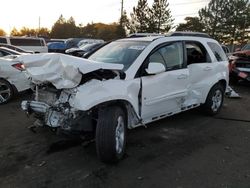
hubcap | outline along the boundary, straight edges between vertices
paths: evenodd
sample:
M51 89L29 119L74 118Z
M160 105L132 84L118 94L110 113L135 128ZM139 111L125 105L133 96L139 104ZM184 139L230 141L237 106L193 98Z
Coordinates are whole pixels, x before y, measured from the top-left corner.
M119 116L117 120L116 133L115 131L116 147L116 151L119 155L122 152L124 145L125 129L124 124L124 120L122 116Z
M11 91L9 87L4 83L0 82L0 103L2 103L8 100L11 94Z
M212 98L212 104L211 108L214 112L218 111L221 105L222 101L222 92L220 90L216 90Z

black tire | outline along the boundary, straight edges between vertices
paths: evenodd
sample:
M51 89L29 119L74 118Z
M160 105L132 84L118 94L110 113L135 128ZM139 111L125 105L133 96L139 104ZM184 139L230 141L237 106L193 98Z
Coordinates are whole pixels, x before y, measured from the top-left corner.
M125 152L126 145L127 127L127 119L125 113L121 107L117 106L110 106L100 110L99 109L96 131L96 148L97 154L101 161L105 162L106 163L114 163L120 160L123 156Z
M0 105L5 104L8 102L13 98L14 94L14 89L10 83L4 79L0 79Z
M209 92L205 103L202 106L203 109L205 113L212 116L217 114L220 111L223 104L224 98L224 94L225 90L223 86L219 84L217 84L213 86Z

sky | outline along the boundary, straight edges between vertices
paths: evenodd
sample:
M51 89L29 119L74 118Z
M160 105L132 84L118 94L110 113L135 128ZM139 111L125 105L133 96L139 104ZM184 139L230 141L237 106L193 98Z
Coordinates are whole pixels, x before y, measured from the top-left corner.
M121 0L38 0L1 0L0 23L0 28L4 30L8 35L14 27L18 29L24 26L30 28L39 28L39 16L40 18L40 26L50 28L56 22L61 14L67 19L71 16L76 20L76 24L81 24L85 25L92 22L96 23L97 22L108 23L117 22L120 17L121 5ZM186 16L197 16L198 10L204 7L208 4L209 0L168 0L170 9L173 17L175 19L174 24L176 25L182 22ZM124 0L124 8L128 14L132 12L132 8L137 5L138 0ZM148 0L148 4L151 5L154 0Z

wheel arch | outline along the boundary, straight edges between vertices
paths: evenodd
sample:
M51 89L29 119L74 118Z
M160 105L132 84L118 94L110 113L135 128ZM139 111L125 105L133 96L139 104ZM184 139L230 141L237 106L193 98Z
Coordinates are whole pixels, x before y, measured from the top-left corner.
M0 77L0 80L3 80L9 83L11 86L13 90L14 96L19 93L18 92L18 91L15 85L10 82L7 78Z
M206 101L210 91L211 91L214 86L218 84L222 86L224 90L225 93L227 86L227 81L224 79L222 79L218 81L211 86L206 95L205 101Z
M129 101L122 99L115 99L117 100L112 100L103 102L98 104L94 106L90 109L94 114L98 114L98 112L100 109L107 108L110 106L119 106L124 112L126 116L127 120L127 126L128 128L132 128L140 122L140 118L136 112L133 106Z

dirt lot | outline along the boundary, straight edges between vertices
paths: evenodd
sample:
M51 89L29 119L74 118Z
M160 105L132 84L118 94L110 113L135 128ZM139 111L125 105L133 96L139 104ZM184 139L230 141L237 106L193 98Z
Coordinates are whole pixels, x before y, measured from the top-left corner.
M96 155L94 142L86 145L77 141L66 141L56 135L48 129L39 129L35 134L26 128L33 124L34 119L26 117L20 109L20 101L28 97L27 93L8 104L0 107L0 187L22 187L26 188L33 187L92 187L99 188L108 187L119 188L128 187L145 188L149 187L190 188L250 188L250 182L250 86L237 86L233 87L241 94L242 99L226 99L224 106L220 114L214 117L208 117L203 115L197 110L183 113L151 124L146 128L138 128L129 132L126 157L118 165L106 165L100 162Z

